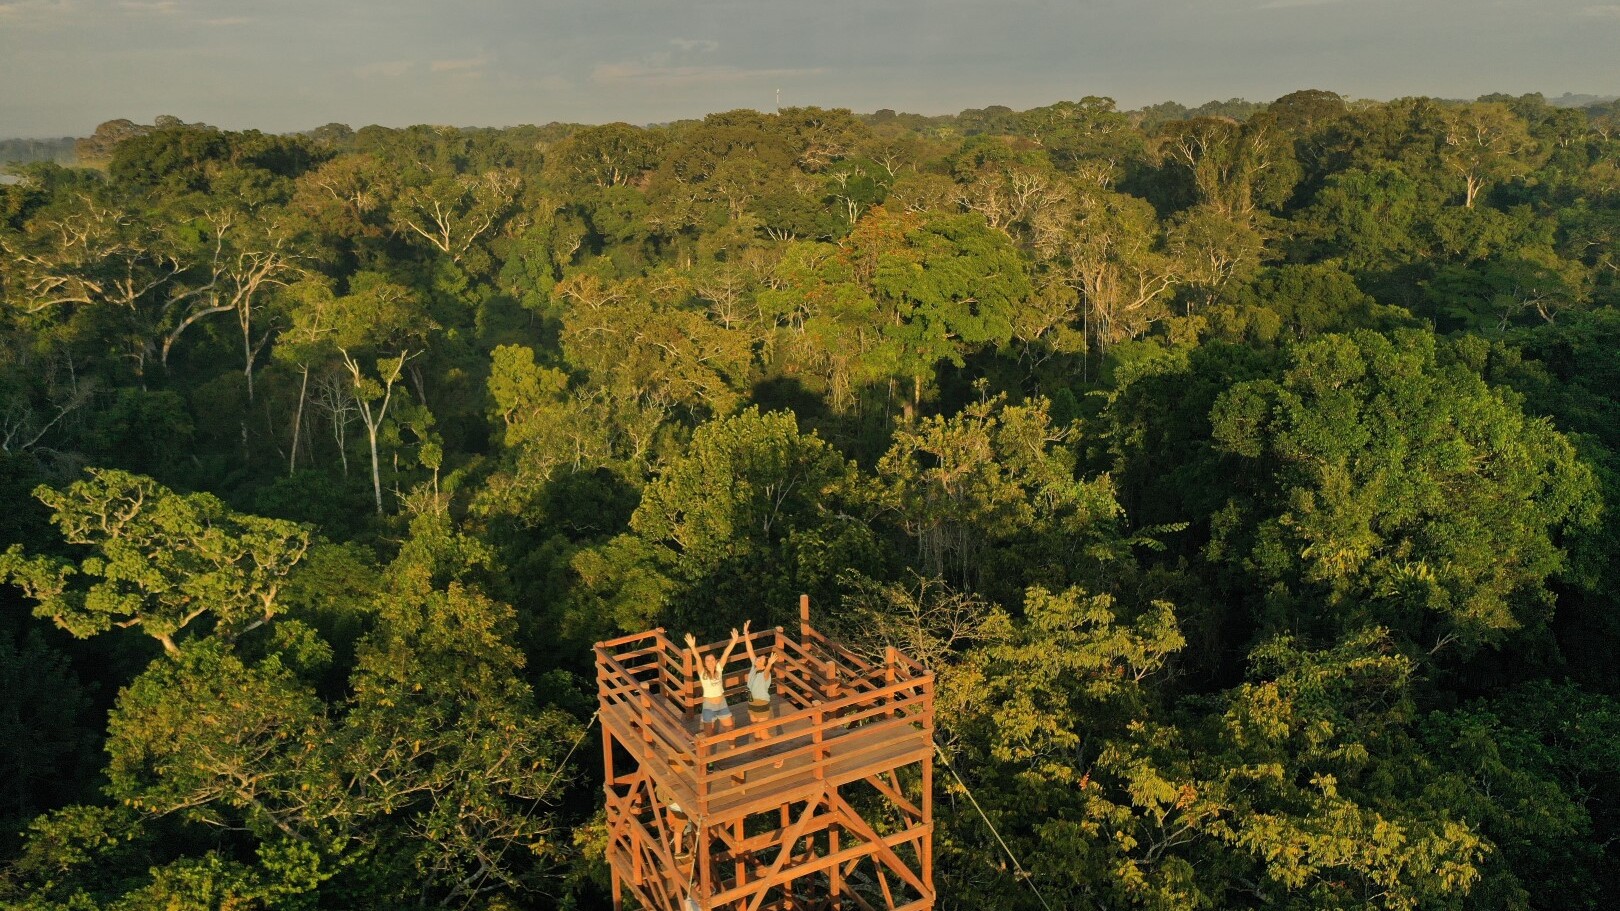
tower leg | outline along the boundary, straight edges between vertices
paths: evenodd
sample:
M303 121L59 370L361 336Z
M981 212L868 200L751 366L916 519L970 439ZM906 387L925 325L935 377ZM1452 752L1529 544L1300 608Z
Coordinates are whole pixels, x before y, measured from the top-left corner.
M929 886L930 890L934 890L933 869L933 848L934 844L933 823L933 772L932 755L921 762L921 824L924 830L920 860L922 879Z

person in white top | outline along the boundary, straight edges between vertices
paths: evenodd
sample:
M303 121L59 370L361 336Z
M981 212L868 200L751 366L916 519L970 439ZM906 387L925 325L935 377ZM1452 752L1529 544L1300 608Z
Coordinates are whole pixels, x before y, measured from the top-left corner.
M724 694L724 670L741 636L735 628L731 631L730 642L717 660L713 654L704 655L699 651L694 635L689 632L684 639L698 668L703 695L701 726L713 728L708 733L716 734L723 730L730 730L735 724Z

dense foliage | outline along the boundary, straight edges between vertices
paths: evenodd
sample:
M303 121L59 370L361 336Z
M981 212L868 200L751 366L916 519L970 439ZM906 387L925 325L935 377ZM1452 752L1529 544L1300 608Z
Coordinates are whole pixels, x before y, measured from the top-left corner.
M0 202L0 905L31 909L600 907L605 901L590 721L589 642L655 625L701 633L786 621L800 591L846 639L902 645L940 674L940 745L1001 835L940 775L937 873L945 907L1165 909L1575 909L1620 903L1620 601L1620 109L1551 107L1538 96L1361 103L1307 90L1274 101L1120 111L1107 98L934 117L805 108L724 113L658 127L554 125L493 130L327 126L291 137L114 120L78 145L86 169L32 164Z

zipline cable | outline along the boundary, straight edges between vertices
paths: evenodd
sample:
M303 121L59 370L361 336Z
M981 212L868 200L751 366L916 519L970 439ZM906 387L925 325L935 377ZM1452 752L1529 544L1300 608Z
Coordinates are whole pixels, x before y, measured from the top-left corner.
M600 709L596 709L593 714L574 741L568 752L536 799L536 806L541 796L545 795L555 783L586 735L599 718ZM530 811L532 814L533 806Z
M933 746L941 761L960 787L1010 859L1019 878L1024 881L1047 911L1053 910L1035 884L1030 874L1024 869L1015 855L980 805L971 791L954 768L941 747L936 741Z
M1018 877L1027 885L1046 911L1052 911L1052 907L1035 884L1031 875L1024 867L979 803L971 790L954 767L939 744L935 742L933 746L942 763L951 775L1010 860ZM541 800L556 782L590 729L599 719L600 709L593 713L574 741L566 755L524 816L525 822L538 806ZM504 843L494 858L494 864L498 864L510 842ZM472 889L462 910L466 910L477 893L477 889Z
M526 823L563 772L592 726L599 720L600 708L598 708L582 728L563 760L559 763L551 777L537 795L529 808L523 815L522 821ZM502 844L489 867L485 869L483 878L487 879L492 869L497 867L511 841L509 840ZM466 911L478 893L477 886L470 889L466 900L459 911Z

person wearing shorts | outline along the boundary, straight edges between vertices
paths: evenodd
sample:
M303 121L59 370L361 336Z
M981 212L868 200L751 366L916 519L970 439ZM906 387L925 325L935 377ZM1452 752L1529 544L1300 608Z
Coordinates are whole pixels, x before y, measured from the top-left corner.
M749 622L745 622L743 630L745 646L749 661L749 670L745 681L749 695L748 711L751 725L760 726L754 736L758 742L770 741L775 735L772 725L766 724L775 715L771 691L773 669L780 655L774 650L766 657L762 658L755 652L749 633ZM773 767L781 768L783 761L777 760Z
M699 650L694 636L688 632L685 639L692 656L699 669L699 677L703 695L700 724L700 729L707 729L709 733L716 734L723 730L730 730L735 724L724 694L724 670L741 635L735 628L731 632L730 642L717 660L714 655L703 655Z

